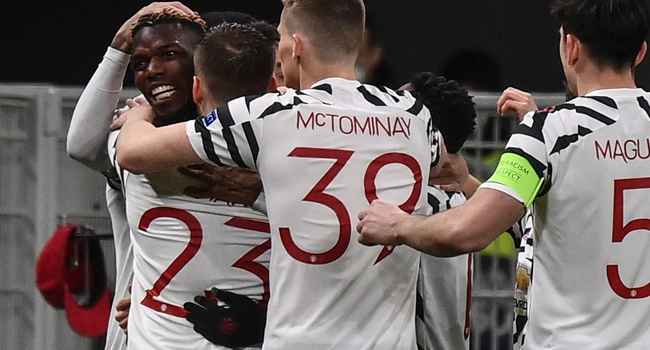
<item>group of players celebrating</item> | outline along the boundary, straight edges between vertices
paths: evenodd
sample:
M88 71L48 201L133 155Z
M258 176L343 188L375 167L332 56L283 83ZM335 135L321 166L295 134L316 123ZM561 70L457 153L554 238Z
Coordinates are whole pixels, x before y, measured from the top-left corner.
M285 0L278 29L240 13L197 14L179 2L152 3L122 25L75 108L68 138L68 152L74 158L108 176L107 199L115 237L117 273L114 318L108 332L106 349L210 349L233 348L293 349L468 349L472 255L514 225L534 247L534 283L530 284L529 322L516 338L527 349L644 349L650 342L650 265L645 251L650 245L643 192L650 187L650 176L640 157L633 161L596 156L595 145L648 139L650 132L650 95L635 85L634 70L646 54L650 12L648 0L555 0L552 12L560 23L560 54L571 94L579 97L544 111L532 111L515 94L500 102L501 111L511 109L525 116L513 135L493 176L482 185L462 171L463 158L456 154L473 129L475 114L470 96L456 84L429 73L418 73L404 89L398 90L356 82L354 67L364 32L365 8L362 0ZM141 95L115 111L127 67L132 68ZM316 125L332 114L355 117L336 119L337 128L299 127L309 117ZM377 120L398 121L404 133L352 131L388 127ZM451 173L455 185L443 187L434 184Z

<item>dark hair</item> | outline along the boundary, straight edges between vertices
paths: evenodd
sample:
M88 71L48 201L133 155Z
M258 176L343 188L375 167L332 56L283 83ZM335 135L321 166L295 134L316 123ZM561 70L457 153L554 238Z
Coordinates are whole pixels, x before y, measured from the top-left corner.
M270 83L275 62L275 54L276 50L275 41L251 25L244 25L232 23L223 23L210 31L201 42L195 52L195 71L205 82L213 98L222 101L227 101L240 96L261 94L266 93Z
M191 15L183 13L179 11L168 8L166 8L159 12L142 15L133 25L130 32L133 38L143 27L150 27L158 24L173 23L180 23L185 28L201 36L206 32L206 24L204 20L197 15Z
M357 56L362 41L365 22L365 6L362 0L282 0L284 7L282 15L284 23L291 34L300 31L309 37L320 59L326 63L334 63L341 59L341 55L351 56Z
M559 22L566 34L571 34L577 37L587 48L591 56L598 64L609 66L619 70L633 66L643 43L648 35L650 15L650 6L647 0L554 0L551 13Z
M209 11L211 12L202 13L201 16L205 21L208 29L215 27L223 23L228 23L249 24L257 21L257 19L251 15L242 12L230 11Z
M429 72L423 72L415 75L411 80L407 88L411 93L429 109L434 125L441 131L448 152L454 154L458 152L466 140L472 134L476 124L475 120L477 116L472 98L465 89L460 86L457 82L452 80L448 81L443 77Z
M272 41L276 43L280 42L280 36L277 30L277 27L268 23L264 21L255 21L249 24L249 25L260 31L263 35Z

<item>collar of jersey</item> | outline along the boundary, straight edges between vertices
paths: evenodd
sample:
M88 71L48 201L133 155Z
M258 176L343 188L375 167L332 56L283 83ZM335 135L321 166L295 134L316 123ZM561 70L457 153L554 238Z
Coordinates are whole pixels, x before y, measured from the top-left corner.
M355 80L350 80L338 77L329 77L331 78L326 78L319 81L315 83L311 86L311 88L324 84L328 84L333 85L338 87L348 85L352 88L355 88L361 85L361 83Z
M640 96L648 93L643 90L644 89L638 88L617 88L615 89L602 89L593 91L586 94L585 96L612 96L610 97Z

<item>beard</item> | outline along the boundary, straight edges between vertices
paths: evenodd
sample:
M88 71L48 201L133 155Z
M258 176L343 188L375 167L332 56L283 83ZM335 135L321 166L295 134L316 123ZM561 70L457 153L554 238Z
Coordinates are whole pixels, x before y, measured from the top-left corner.
M565 91L564 90L566 101L567 101L571 100L579 96L573 92L570 87L567 81L563 81L563 83Z

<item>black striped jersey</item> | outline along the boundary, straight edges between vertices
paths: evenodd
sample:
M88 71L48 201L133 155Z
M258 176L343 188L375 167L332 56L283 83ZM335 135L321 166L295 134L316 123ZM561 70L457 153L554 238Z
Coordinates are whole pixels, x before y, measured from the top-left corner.
M409 93L374 87L339 78L329 78L317 83L310 89L235 99L202 118L187 124L187 134L196 153L207 162L253 168L260 174L264 188L272 240L270 273L271 295L263 349L415 349L415 294L420 254L409 247L367 247L358 243L355 229L358 214L374 199L381 198L397 203L406 212L426 214L426 183L431 165L438 162L440 154L440 135L431 123L429 111Z
M506 152L517 154L528 160L539 177L545 181L534 202L534 243L535 281L530 290L529 322L524 349L554 348L559 349L646 349L650 343L650 236L650 207L647 203L650 191L650 94L640 89L611 89L596 91L549 109L528 114L508 142ZM513 193L493 183L486 186Z
M440 258L421 253L420 274L418 280L416 316L416 330L418 349L425 350L456 350L469 349L471 289L472 285L472 254L465 254L453 257ZM428 186L428 203L431 209L430 214L435 214L460 205L466 201L465 195L461 192L452 192L444 191L437 186Z

